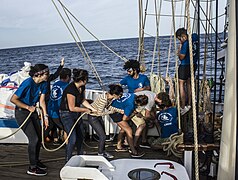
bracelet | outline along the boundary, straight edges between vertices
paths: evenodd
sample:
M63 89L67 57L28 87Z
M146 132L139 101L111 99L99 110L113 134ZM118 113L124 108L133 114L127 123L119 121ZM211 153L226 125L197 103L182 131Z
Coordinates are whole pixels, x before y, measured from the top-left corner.
M45 113L44 118L48 118L48 114L46 114Z

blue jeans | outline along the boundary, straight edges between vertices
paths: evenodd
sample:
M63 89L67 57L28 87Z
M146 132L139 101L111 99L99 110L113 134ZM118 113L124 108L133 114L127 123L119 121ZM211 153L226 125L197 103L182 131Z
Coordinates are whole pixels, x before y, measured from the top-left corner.
M23 131L27 137L29 142L28 145L28 156L30 163L31 168L35 167L39 159L40 150L42 137L41 134L41 127L39 118L36 112L33 112L26 123L22 128ZM20 108L16 107L15 113L15 117L19 126L21 125L29 114L30 112L27 110Z
M99 154L102 154L104 152L105 148L106 135L105 132L104 124L103 120L101 116L91 116L89 115L88 121L89 123L92 127L94 131L95 131L99 138L98 151Z
M71 158L74 150L75 145L77 148L77 153L78 155L83 154L82 146L84 137L83 136L83 121L81 118L73 130L68 140L68 143L66 147L66 162ZM81 114L73 112L61 111L60 114L61 120L63 124L64 128L64 129L67 134L68 135L79 116Z

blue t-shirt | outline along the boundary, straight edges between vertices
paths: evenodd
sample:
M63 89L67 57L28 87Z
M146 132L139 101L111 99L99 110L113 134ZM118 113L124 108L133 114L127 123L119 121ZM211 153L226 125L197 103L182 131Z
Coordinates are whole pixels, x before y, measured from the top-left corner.
M177 115L177 108L175 107L170 107L170 108L160 111L157 115L157 119L160 125L161 129L161 138L166 138L170 137L171 134L178 132Z
M131 93L123 93L123 96L119 99L113 101L111 105L112 106L117 108L120 109L124 110L124 114L129 117L135 108L134 100L135 98L135 94Z
M134 93L135 89L140 88L142 88L146 86L150 86L150 82L147 76L143 74L139 74L139 75L138 79L135 79L129 75L122 79L120 82L121 85L126 85L128 88L128 92L130 93Z
M189 42L187 39L182 45L180 52L180 54L184 54L185 56L186 57L182 60L181 61L181 65L190 65L190 61L189 46ZM196 64L198 59L198 35L195 33L193 33L192 36L193 56L193 63Z
M46 94L47 90L47 82L42 82L38 84L33 81L32 77L30 77L28 78L22 82L17 90L14 94L18 96L20 101L30 106L34 106L39 100L40 95L42 94Z
M60 81L56 81L53 85L51 89L50 95L50 99L49 99L47 107L48 115L52 118L58 118L60 117L59 113L59 109L63 93L63 91L66 87L69 84L66 82Z

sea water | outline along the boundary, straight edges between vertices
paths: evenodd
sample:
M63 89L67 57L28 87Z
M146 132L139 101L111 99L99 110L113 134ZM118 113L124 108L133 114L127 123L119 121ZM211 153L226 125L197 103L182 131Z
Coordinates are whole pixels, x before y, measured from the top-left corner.
M100 90L100 86L89 65L87 60L85 60L75 42L74 43L60 44L26 47L7 49L0 49L0 60L1 64L0 69L0 73L4 73L8 74L20 70L20 68L24 66L24 62L29 62L33 65L37 63L43 63L49 66L51 74L55 72L60 63L61 57L65 58L65 67L73 69L74 68L80 68L88 70L90 75L87 87L89 89L96 89ZM95 67L100 78L105 86L112 83L118 83L123 77L127 75L127 72L123 69L124 61L104 47L97 41L92 41L88 42L84 42L83 44L90 59ZM165 76L167 68L169 66L168 75L175 78L175 61L177 58L174 53L175 52L173 38L170 50L170 36L163 36L159 38L159 44L155 56L153 70L152 72ZM128 39L124 39L108 40L102 41L110 48L119 55L128 59L137 59L138 55L138 38L132 38ZM145 74L149 76L152 66L154 45L155 38L151 37L147 37L144 44L145 54L145 60L146 70ZM207 44L208 46L208 52L206 56L207 62L205 75L209 78L214 77L215 71L214 65L215 63L214 56L215 58L214 51L215 44L214 38L211 38L212 42ZM201 36L200 53L200 80L203 74L204 52L204 47L205 45L203 36ZM218 62L218 67L217 78L219 78L221 71L221 66Z

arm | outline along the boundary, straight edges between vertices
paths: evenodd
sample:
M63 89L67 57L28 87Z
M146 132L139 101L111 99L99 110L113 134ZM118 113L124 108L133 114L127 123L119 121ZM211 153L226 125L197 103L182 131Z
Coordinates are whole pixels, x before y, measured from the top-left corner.
M109 106L108 109L110 111L113 113L117 112L123 114L124 114L124 110L111 106Z
M45 94L41 94L40 97L40 101L39 99L40 105L41 109L42 107L44 122L46 128L47 128L49 124L48 120L48 116L47 111L45 100Z
M48 82L55 80L60 74L60 73L63 68L64 64L64 58L62 58L60 65L57 69L55 73L54 74L50 74L49 79L48 77Z
M87 108L79 107L75 106L75 96L74 96L71 94L67 94L68 106L70 111L75 112L83 112L90 113L91 111L91 110Z
M87 100L84 100L82 104L87 108L94 112L98 111L92 107Z
M10 102L11 102L20 108L26 109L30 111L30 112L34 112L35 110L35 106L29 106L26 104L20 101L18 96L15 94L14 93L10 100Z
M142 88L138 88L133 91L136 92L147 90L150 90L152 88L149 86L145 86Z

